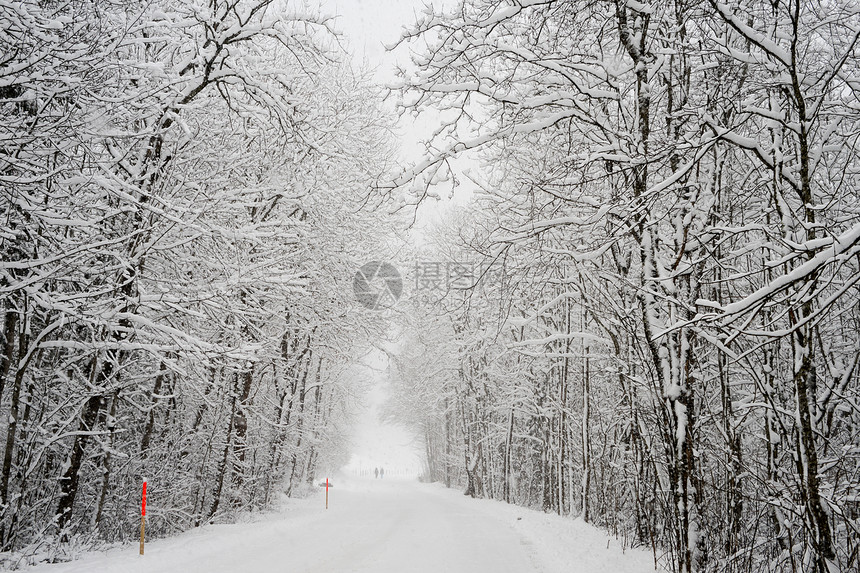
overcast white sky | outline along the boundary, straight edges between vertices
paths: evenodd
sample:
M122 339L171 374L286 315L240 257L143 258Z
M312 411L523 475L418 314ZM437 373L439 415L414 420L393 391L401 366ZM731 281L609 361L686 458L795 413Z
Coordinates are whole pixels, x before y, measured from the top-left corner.
M394 80L393 68L396 61L407 62L407 54L401 49L395 54L386 51L384 45L396 42L405 27L411 26L425 8L425 0L323 0L324 11L337 15L336 25L351 45L358 62L366 61L373 67L379 67L376 77L383 81ZM443 0L434 0L433 5L439 7L443 5Z
M322 12L336 16L335 27L340 32L352 51L357 65L365 65L375 70L374 79L382 85L394 82L396 65L407 68L410 64L409 45L403 44L394 52L385 50L385 46L395 44L406 27L412 27L429 4L438 9L451 9L459 0L321 0ZM411 235L414 242L419 245L425 242L427 228L438 222L447 209L456 209L471 199L473 184L461 175L463 170L478 171L476 162L468 157L461 157L452 162L456 170L460 172L460 185L451 198L449 184L443 184L439 190L441 200L428 199L418 208L415 226ZM418 118L410 117L399 123L398 127L400 142L401 160L406 164L417 162L423 157L424 149L422 142L436 127L441 121L437 114L424 112Z
M396 43L405 29L412 26L418 19L430 0L322 0L323 11L336 16L336 29L341 32L353 55L356 66L365 66L374 71L374 79L382 85L388 85L396 80L396 66L409 67L410 63L409 50L410 46L405 43L393 51L386 50L385 46L390 46ZM402 151L404 159L416 161L422 156L423 148L420 143L425 135L431 132L438 122L438 116L424 114L419 119L410 118L401 125ZM454 0L433 0L432 5L438 9L452 4Z

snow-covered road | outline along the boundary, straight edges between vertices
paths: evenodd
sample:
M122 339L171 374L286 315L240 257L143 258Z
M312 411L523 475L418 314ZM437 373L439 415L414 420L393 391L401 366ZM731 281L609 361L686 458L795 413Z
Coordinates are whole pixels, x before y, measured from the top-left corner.
M173 538L148 542L145 556L138 556L136 545L83 556L79 561L55 565L43 565L28 571L44 573L327 573L365 572L372 573L524 572L643 573L654 570L651 554L640 551L621 552L620 542L580 522L491 501L473 500L439 486L383 480L373 481L340 482L330 493L330 508L325 511L322 491L316 498L289 503L286 510L253 523L205 527Z

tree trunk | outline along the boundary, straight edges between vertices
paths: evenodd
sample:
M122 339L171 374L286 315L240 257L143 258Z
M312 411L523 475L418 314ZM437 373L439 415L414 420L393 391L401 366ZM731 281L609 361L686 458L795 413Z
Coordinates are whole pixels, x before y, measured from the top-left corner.
M299 466L299 454L303 438L304 412L306 399L305 392L307 379L310 369L310 357L303 374L298 392L299 401L298 408L298 419L296 427L297 437L296 443L291 458L291 470L287 495L291 495L295 486L296 475L296 471Z
M514 410L512 406L509 415L508 430L506 434L503 469L504 473L503 495L505 503L511 503L512 469L512 449L514 422Z
M590 426L590 363L588 355L590 351L589 346L584 346L583 374L582 417L582 470L581 493L581 516L584 522L589 522L590 518L589 507L589 494L591 477Z
M8 543L12 535L13 523L15 519L13 514L9 523L5 523L10 516L11 505L9 501L9 483L12 471L12 463L18 431L18 421L21 391L25 371L27 366L25 356L29 343L29 337L23 328L19 336L18 363L13 383L7 429L7 433L2 470L2 476L0 476L0 515L4 523L0 531L0 539L4 551L10 549Z
M15 310L9 309L4 313L4 329L3 352L0 356L0 401L2 401L3 393L7 377L14 359L15 347L15 335L17 328L18 314Z
M104 403L104 396L96 395L87 399L82 409L78 431L75 437L67 468L60 480L61 493L56 512L55 511L57 527L61 535L61 540L66 542L69 538L66 528L70 521L75 500L78 491L79 473L84 457L85 449L90 437L90 433L94 431L99 412Z
M452 477L451 473L452 467L452 460L451 460L454 437L452 434L452 413L449 398L446 396L443 403L444 411L444 457L443 461L445 486L450 488L452 484Z
M216 484L213 493L213 498L209 509L207 513L206 520L211 520L216 513L219 507L222 494L224 481L227 469L229 453L232 445L234 422L236 412L237 400L236 394L231 389L231 403L229 419L225 437L225 442L221 457L218 464L216 472ZM238 378L238 372L234 375Z
M19 334L18 365L13 382L11 401L7 429L7 433L2 470L2 476L0 476L0 502L5 510L8 503L8 494L9 482L12 469L12 460L16 441L21 389L23 384L23 379L26 366L24 359L29 343L29 336L23 331Z
M797 450L797 470L801 483L801 500L806 509L806 514L813 537L813 546L816 551L816 567L822 573L829 571L826 561L835 559L829 521L820 492L818 455L815 442L812 409L816 399L811 387L815 384L815 371L812 361L811 327L804 326L797 329L793 337L793 346L794 364L799 366L794 374L795 397L797 402L796 419L798 435ZM813 312L804 305L804 317ZM790 315L794 323L794 313L790 310Z
M812 345L813 327L808 321L814 314L814 299L807 294L800 308L800 321L793 309L789 309L790 326L795 327L792 342L798 434L798 476L803 486L801 491L811 531L814 535L813 544L816 554L816 567L822 573L829 571L827 561L835 559L831 529L820 493L818 458L816 448L813 409L816 405L816 373L813 361ZM798 69L797 41L791 42L791 62L790 71L794 103L797 109L799 124L798 142L800 182L799 197L803 203L805 233L807 241L814 241L816 237L815 199L811 181L810 118L802 86L803 78ZM792 19L794 38L798 38L802 0L794 0ZM816 272L809 279L809 290L813 292L818 278ZM806 251L805 260L812 260L814 252Z
M119 390L116 390L113 395L107 422L107 428L110 433L108 439L108 447L103 460L102 485L101 491L93 524L94 528L98 528L101 521L110 483L111 463L111 453L114 443L116 424L115 420L117 407L119 400Z
M237 379L240 384L235 390L239 395L237 408L234 421L235 435L233 474L236 484L236 494L237 498L233 500L234 504L239 504L244 484L245 466L247 447L247 442L246 438L248 421L246 411L249 405L249 398L253 380L254 363L250 363Z
M154 411L159 401L159 397L165 377L168 375L166 365L163 360L160 363L159 372L155 380L152 392L152 396L146 423L144 429L140 448L142 457L148 457L150 442L154 424L155 413ZM195 419L194 430L199 422ZM202 412L200 412L199 417L202 417Z

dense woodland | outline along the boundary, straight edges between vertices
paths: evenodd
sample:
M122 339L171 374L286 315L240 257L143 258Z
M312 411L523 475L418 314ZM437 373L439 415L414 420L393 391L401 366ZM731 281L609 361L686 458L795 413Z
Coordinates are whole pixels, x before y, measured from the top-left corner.
M266 505L311 481L320 460L344 464L348 432L344 426L353 392L343 372L382 325L377 315L352 313L351 276L365 251L382 238L372 212L356 214L371 182L390 169L390 130L376 106L381 97L348 64L328 21L304 6L268 1L154 2L86 0L0 2L0 270L0 310L3 332L0 360L0 456L0 550L14 555L61 559L93 541L132 540L138 533L141 481L149 478L148 535L160 536Z
M578 517L616 532L627 544L653 548L656 562L672 571L857 571L860 567L860 287L860 49L860 7L856 2L772 1L569 2L468 0L446 14L427 14L402 40L416 47L415 70L405 70L399 87L404 111L441 108L446 122L434 137L427 160L402 174L393 187L412 182L405 193L407 203L438 192L429 182L457 179L456 156L470 150L484 160L470 209L458 210L419 259L474 263L504 272L474 273L472 289L450 284L446 292L425 291L401 323L404 341L392 371L400 383L389 412L423 432L431 477L484 496Z
M147 531L157 537L268 506L312 482L319 466L345 463L355 386L348 373L374 343L389 351L393 385L388 415L422 436L429 478L483 496L581 518L615 533L625 545L652 549L656 566L675 572L828 572L860 570L860 27L860 5L853 1L693 1L463 0L440 12L429 9L401 39L414 58L386 92L357 73L329 18L302 2L250 0L0 0L0 453L0 551L3 566L74 555L76 549L137 536L141 480L147 476L151 492ZM352 295L352 275L370 255L392 249L391 231L423 202L468 178L473 191L469 205L451 212L420 247L398 245L399 258L469 264L480 270L430 290L417 275L396 307L383 313L362 309ZM417 165L397 165L388 97L404 118L427 110L442 119ZM482 165L468 176L456 167L462 154Z

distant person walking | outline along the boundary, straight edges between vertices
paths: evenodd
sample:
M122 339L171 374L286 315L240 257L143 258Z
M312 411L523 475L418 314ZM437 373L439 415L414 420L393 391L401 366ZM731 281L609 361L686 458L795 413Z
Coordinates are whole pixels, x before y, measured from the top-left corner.
M379 470L379 477L381 480L384 476L384 468L381 467Z
M375 479L378 478L380 473L379 468L374 467L374 475Z

